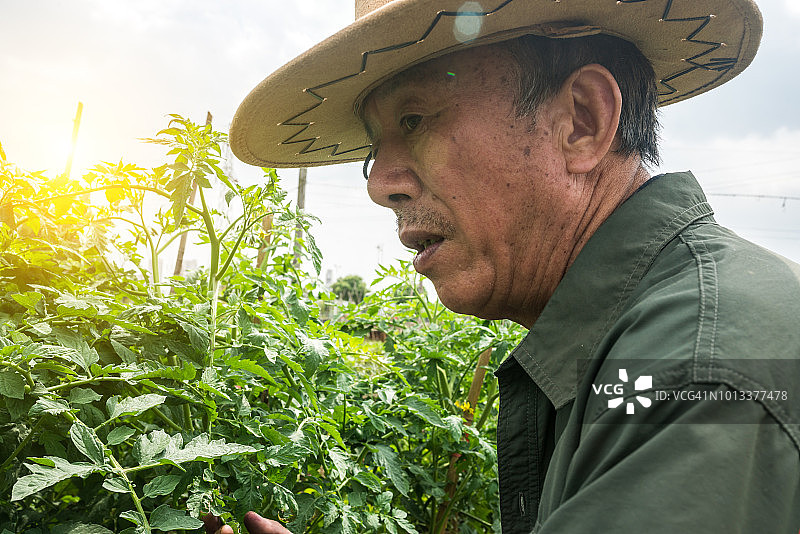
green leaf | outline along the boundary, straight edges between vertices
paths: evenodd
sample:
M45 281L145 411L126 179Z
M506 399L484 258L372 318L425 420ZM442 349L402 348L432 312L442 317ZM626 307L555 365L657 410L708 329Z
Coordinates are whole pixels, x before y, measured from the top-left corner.
M136 416L151 408L161 405L167 396L156 394L146 394L141 396L124 398L115 407L109 419L112 420L124 415L131 415Z
M301 332L298 332L298 337L302 344L302 350L305 357L305 374L309 377L315 373L321 361L328 357L328 349L325 347L324 340L309 338Z
M377 476L372 473L368 471L359 471L353 478L360 483L373 492L378 493L381 491L381 480Z
M301 459L308 457L312 452L309 448L299 444L293 443L289 443L284 445L269 447L266 452L267 457L267 461L270 465L279 466L289 465Z
M0 371L0 395L17 399L24 399L24 395L25 379L20 374L13 370Z
M347 449L347 447L344 443L340 434L337 428L333 424L323 421L318 421L317 424L327 432L330 436L334 438L338 445L344 449Z
M171 494L180 481L182 477L177 475L166 475L162 476L158 476L143 486L143 491L144 497L152 497Z
M329 450L328 454L340 479L344 479L347 475L349 460L345 452L337 448L333 448Z
M84 388L76 387L71 390L69 396L69 402L72 404L88 404L101 399L102 397L93 390L88 388Z
M102 526L94 524L88 524L77 522L69 522L52 527L51 534L114 534L112 531Z
M125 519L132 522L137 525L143 525L144 521L142 517L138 512L131 510L120 513L119 516L120 518Z
M133 450L133 454L140 464L147 464L154 458L165 450L174 440L165 432L161 429L150 432L149 434L140 436L134 444ZM180 443L177 444L178 448L182 443L182 438L178 434L175 439Z
M102 483L102 487L112 492L123 493L128 493L130 489L124 479L120 477L113 478L107 479Z
M60 398L54 399L43 397L36 400L36 402L30 409L29 416L34 417L38 416L42 414L59 415L59 414L71 411L71 410L68 404L65 400Z
M79 334L61 329L56 331L56 338L64 347L43 345L36 349L36 353L46 357L51 356L55 356L68 359L77 364L87 372L92 365L98 362L99 358L97 351L93 348L90 348L88 344Z
M91 318L97 315L98 311L91 302L78 298L70 294L64 293L56 299L58 315L63 317L76 316Z
M292 315L300 326L304 325L308 320L310 313L308 305L304 302L299 300L295 291L291 289L286 299L286 303Z
M190 196L192 188L192 177L190 173L184 173L180 174L176 173L173 179L168 183L166 187L168 191L173 191L169 199L173 201L172 210L174 223L176 227L180 225L185 209L186 204Z
M76 476L83 478L101 469L97 465L85 463L71 463L60 457L49 456L44 458L53 466L26 463L25 466L32 474L20 477L13 486L11 501L17 501L23 499L63 480Z
M97 465L101 465L105 464L104 446L99 440L92 429L88 428L85 424L80 421L76 421L69 430L69 435L76 448L90 460Z
M202 329L192 324L182 321L178 321L178 323L184 331L188 334L192 347L199 352L205 354L209 349L209 335L208 331Z
M249 372L267 380L271 385L276 386L278 385L276 381L271 376L268 371L254 361L245 359L241 360L233 360L228 363L232 369L243 370Z
M430 424L440 428L444 428L444 423L439 415L435 413L431 407L418 397L411 396L406 398L403 402L411 411Z
M117 445L125 441L135 434L135 430L129 427L125 426L120 426L110 431L107 437L107 441L108 445L113 446Z
M406 519L407 515L406 511L396 508L392 510L392 516L397 525L410 534L418 534L418 532L414 526Z
M181 449L169 449L164 453L164 458L172 461L177 464L197 460L212 460L222 456L248 454L258 452L259 449L248 446L235 443L226 443L224 439L210 440L207 434L203 433L192 440Z
M150 525L153 530L157 530L168 531L178 529L196 529L202 526L203 522L196 518L191 517L182 511L175 510L164 504L154 510L150 515Z
M37 334L41 336L46 336L52 332L52 327L48 323L42 322L35 323L29 323L29 327Z
M136 354L131 350L115 340L111 339L111 344L113 348L117 355L121 358L123 362L128 363L133 363L137 361Z
M44 297L41 293L29 291L28 292L16 294L12 294L11 296L15 301L31 311L35 310L36 304Z
M375 455L378 462L387 474L394 485L401 494L407 497L410 489L410 482L399 461L396 452L386 445L375 445L376 450Z

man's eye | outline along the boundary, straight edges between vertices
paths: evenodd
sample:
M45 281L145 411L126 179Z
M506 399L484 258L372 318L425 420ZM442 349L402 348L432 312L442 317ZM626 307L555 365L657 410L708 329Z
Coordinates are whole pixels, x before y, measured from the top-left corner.
M413 132L420 124L422 120L422 115L414 114L410 115L407 115L401 118L400 125L402 129L408 132Z

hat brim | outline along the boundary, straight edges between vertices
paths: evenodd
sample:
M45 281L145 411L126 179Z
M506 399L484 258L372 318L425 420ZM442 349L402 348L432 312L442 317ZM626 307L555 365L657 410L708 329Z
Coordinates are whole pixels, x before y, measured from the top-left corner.
M478 3L459 0L395 0L364 16L269 75L241 103L231 125L230 142L233 153L245 163L269 167L307 167L363 160L370 151L364 128L354 113L354 104L385 79L413 65L461 48L500 41L528 33L564 38L597 33L613 34L634 43L652 63L658 81L660 106L670 104L701 94L732 79L750 64L758 48L762 30L761 14L752 0L492 0L492 6L477 9Z

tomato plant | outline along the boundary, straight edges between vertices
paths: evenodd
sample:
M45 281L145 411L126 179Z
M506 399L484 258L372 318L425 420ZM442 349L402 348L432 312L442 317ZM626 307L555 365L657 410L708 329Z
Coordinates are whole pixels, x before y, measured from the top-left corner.
M124 163L99 165L73 183L18 169L0 155L0 532L166 532L199 530L204 513L214 512L240 532L239 521L248 509L283 520L293 532L480 532L498 528L496 473L493 438L497 386L485 369L494 366L521 332L505 323L488 323L450 313L424 292L407 264L382 269L379 287L358 303L339 307L317 277L322 259L309 231L313 219L289 206L272 169L265 169L263 184L244 187L229 179L219 165L224 135L176 116L154 141L167 146L172 163L151 170ZM164 281L157 265L166 248L184 233L203 245L209 256L200 270ZM221 212L211 207L210 194L223 194L227 208ZM313 269L305 271L295 257L299 250ZM196 187L200 203L189 202ZM299 244L294 230L303 227Z

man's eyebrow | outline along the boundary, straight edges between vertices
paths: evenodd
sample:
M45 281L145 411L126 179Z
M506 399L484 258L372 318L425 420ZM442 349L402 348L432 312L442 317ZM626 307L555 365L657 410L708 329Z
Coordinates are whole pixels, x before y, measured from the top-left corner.
M373 143L378 133L370 125L366 118L366 101L376 96L389 97L402 88L425 86L443 83L453 78L455 74L442 68L436 67L423 63L409 68L395 75L384 82L372 91L363 99L356 103L354 111L357 117L362 123L366 131L367 137ZM436 76L440 71L443 76Z

